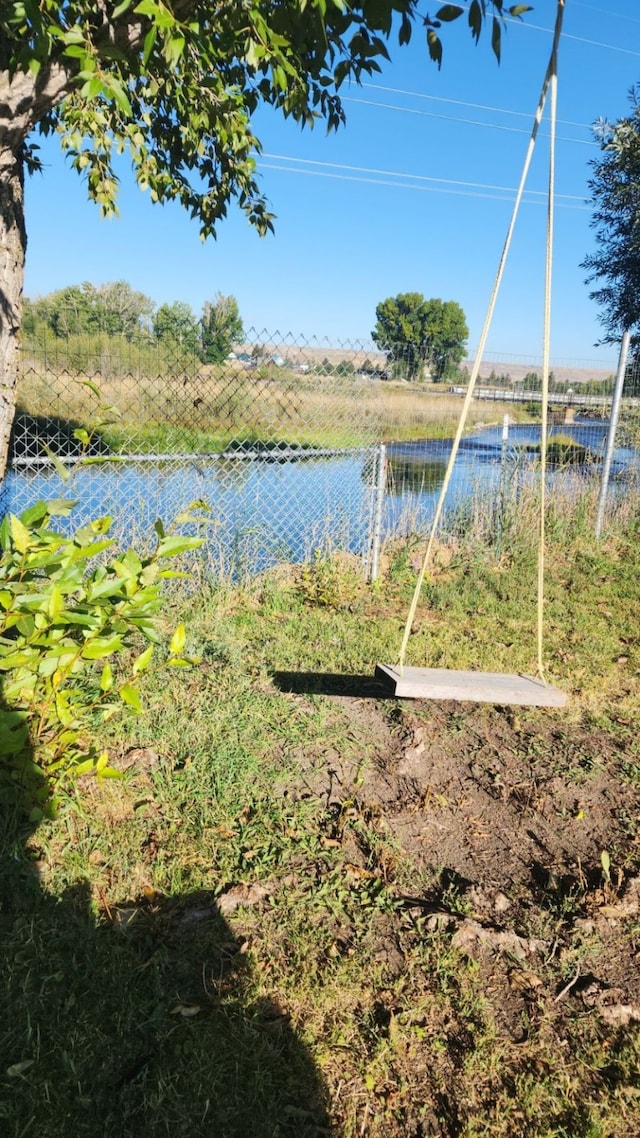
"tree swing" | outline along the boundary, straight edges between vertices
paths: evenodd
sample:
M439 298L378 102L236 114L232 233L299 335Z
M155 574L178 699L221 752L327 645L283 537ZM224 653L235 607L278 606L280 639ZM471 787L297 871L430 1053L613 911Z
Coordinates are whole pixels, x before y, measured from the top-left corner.
M561 707L567 702L567 694L547 684L544 675L543 650L546 476L552 255L553 243L555 156L557 108L557 55L566 0L558 0L553 43L504 246L492 292L446 472L441 488L421 569L416 584L405 627L397 666L377 664L375 677L396 697L485 702L503 705L521 705ZM435 540L441 518L445 499L474 392L513 233L548 93L550 97L550 135L544 311L540 476L540 515L538 557L537 611L537 676L413 667L405 667L405 655L424 580L431 563Z

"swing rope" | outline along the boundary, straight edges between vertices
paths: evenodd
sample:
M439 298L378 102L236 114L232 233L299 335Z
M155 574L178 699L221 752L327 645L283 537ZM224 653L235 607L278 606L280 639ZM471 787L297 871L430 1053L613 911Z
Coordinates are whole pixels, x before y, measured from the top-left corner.
M457 428L435 511L424 557L418 577L406 622L399 655L398 670L403 675L406 652L427 570L431 564L434 545L447 493L472 400L519 211L549 90L551 91L550 108L551 122L544 307L541 444L540 464L541 501L538 562L537 630L538 674L544 683L543 648L544 606L545 531L547 438L551 294L551 281L553 242L553 213L557 103L557 57L566 0L558 0L552 48L544 79L511 217Z

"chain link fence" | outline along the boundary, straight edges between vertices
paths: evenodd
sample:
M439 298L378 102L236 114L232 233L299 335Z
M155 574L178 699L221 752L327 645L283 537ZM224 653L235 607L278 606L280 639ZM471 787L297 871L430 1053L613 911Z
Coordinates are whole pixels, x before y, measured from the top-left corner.
M158 516L167 522L197 499L211 508L206 554L218 572L239 576L285 561L299 561L331 547L361 555L370 573L378 537L426 527L442 479L469 374L464 362L435 383L421 353L400 344L381 349L367 341L335 343L252 330L218 363L203 363L196 345L156 339L138 326L129 336L106 331L74 333L72 318L56 333L43 323L25 333L9 468L2 486L2 509L18 513L37 498L77 498L74 525L110 513L117 539L143 541ZM474 491L496 487L505 462L504 415L509 415L510 454L535 453L541 397L540 362L503 356L483 365L451 492L453 507ZM580 361L554 365L551 381L551 431L570 435L595 470L604 442L615 369ZM616 452L616 476L636 465L638 368L630 365L622 420L623 442Z

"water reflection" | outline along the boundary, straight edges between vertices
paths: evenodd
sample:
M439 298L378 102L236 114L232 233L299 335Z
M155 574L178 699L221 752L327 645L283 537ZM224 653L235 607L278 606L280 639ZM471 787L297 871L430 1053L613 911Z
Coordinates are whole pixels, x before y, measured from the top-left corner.
M401 496L409 492L418 494L435 492L439 490L444 480L446 469L446 462L436 459L413 458L398 456L392 454L388 461L386 475L386 493L396 496Z

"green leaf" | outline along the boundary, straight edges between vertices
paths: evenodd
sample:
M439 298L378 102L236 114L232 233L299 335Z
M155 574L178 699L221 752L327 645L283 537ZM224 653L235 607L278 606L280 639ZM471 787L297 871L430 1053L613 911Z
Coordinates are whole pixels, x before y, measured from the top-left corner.
M73 552L72 556L73 562L93 557L115 544L112 539L107 539L95 543L78 548Z
M68 481L72 475L68 468L48 445L42 443L42 448L49 458L62 481Z
M74 720L73 714L70 710L69 703L69 696L67 692L56 692L55 701L56 713L63 726L70 726Z
M69 499L53 499L45 503L47 507L47 511L50 516L69 516L73 509L77 504L77 500Z
M452 4L446 4L437 11L435 18L444 22L450 22L456 20L463 14L464 10L462 7Z
M21 521L27 526L29 526L44 520L49 512L48 504L41 500L21 513Z
M31 536L29 531L19 518L14 515L10 515L10 527L11 535L14 544L19 553L25 554L31 546Z
M211 508L207 502L202 499L198 499L191 502L184 511L180 512L174 519L174 525L179 525L208 522L210 520L202 517L202 513L211 513Z
M95 762L92 758L83 761L74 765L73 771L76 777L80 777L86 774L93 772L95 768Z
M127 683L119 689L120 696L124 703L135 711L139 713L143 710L138 690L132 685Z
M98 600L118 595L122 595L124 591L124 581L120 579L112 577L108 577L103 581L96 583L90 584L87 589L87 599L89 603L93 603Z
M431 59L436 62L439 68L441 67L442 59L442 45L440 39L431 27L427 32L427 39L429 54Z
M515 18L519 18L525 13L533 10L532 6L524 4L519 4L510 7L507 11L509 15Z
M64 600L61 592L57 585L53 582L50 592L48 606L48 615L53 622L58 618L64 607Z
M88 660L97 660L110 655L119 650L123 647L121 636L116 635L109 637L97 637L88 640L82 650L82 658Z
M82 380L81 382L83 386L87 387L98 399L102 399L101 393L99 389L96 384L91 381L87 380Z
M401 46L409 43L412 35L412 24L405 14L403 14L398 39Z
M165 41L165 57L170 64L177 65L184 51L186 39L180 35L173 35Z
M7 655L0 655L0 671L14 671L19 668L31 666L38 659L38 651L34 648L26 648L21 651L17 651Z
M501 29L499 21L495 16L492 23L492 48L497 61L500 62L501 52Z
M143 61L145 65L147 65L157 38L157 27L153 24L145 36L143 51Z
M156 555L158 557L170 557L178 555L188 551L198 549L203 543L203 539L198 537L190 537L179 535L164 538L160 543Z
M133 664L132 669L134 676L147 669L153 656L154 648L153 644L150 644L136 659Z
M473 37L477 43L480 37L482 26L483 14L480 5L479 0L472 0L468 14L468 22L472 32Z
M176 628L171 639L169 647L169 653L173 656L180 656L184 648L186 641L186 631L184 623L180 623Z
M103 668L100 681L100 687L103 692L109 691L113 685L113 672L110 664L107 660Z

